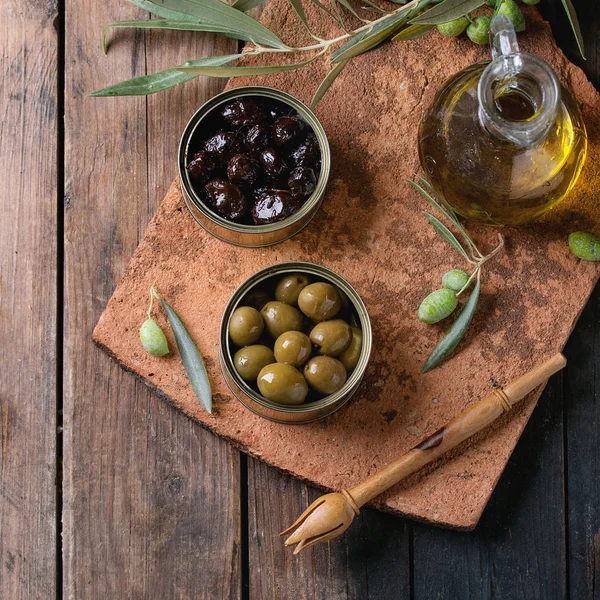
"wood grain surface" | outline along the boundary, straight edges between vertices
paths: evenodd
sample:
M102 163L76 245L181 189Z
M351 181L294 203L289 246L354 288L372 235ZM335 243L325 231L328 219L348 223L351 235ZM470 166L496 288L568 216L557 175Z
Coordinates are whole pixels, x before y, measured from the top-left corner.
M182 62L191 54L200 56L213 52L230 52L237 43L207 36L134 35L126 42L118 36L112 40L109 60L101 54L100 33L102 24L126 18L142 18L145 13L117 3L85 3L73 1L67 3L65 98L65 255L64 526L64 594L66 598L237 598L241 594L239 452L165 407L135 381L119 372L109 360L89 344L91 330L98 314L125 266L164 191L164 172L169 172L187 113L177 107L198 105L219 90L219 81L205 81L152 98L109 99L99 102L86 94L115 81Z
M225 52L229 42L205 34L117 34L107 59L100 54L100 27L117 19L148 17L123 3L7 1L1 6L0 162L5 184L0 203L0 577L0 599L70 598L153 599L217 598L342 600L549 599L597 600L600 588L600 435L598 398L600 331L600 287L596 290L567 346L568 369L546 389L476 531L463 534L411 523L366 508L345 537L293 560L275 536L318 491L232 449L145 391L90 345L90 331L173 175L171 157L187 114L176 101L199 102L220 87L201 78L172 93L147 99L91 100L85 95L101 86L184 59ZM575 0L586 42L587 61L579 60L560 0L543 0L539 6L552 25L557 41L600 87L600 4ZM55 428L62 408L62 243L69 254L65 376L65 504L60 510L60 478L61 444ZM64 154L61 140L63 96L67 105ZM63 242L62 223L63 201L68 228Z
M56 468L57 254L57 154L59 150L56 125L58 106L57 78L59 71L57 38L54 26L57 10L53 2L35 1L25 5L16 1L2 2L0 10L1 81L0 86L0 158L3 186L0 196L0 397L0 596L12 600L44 599L55 595L57 568Z

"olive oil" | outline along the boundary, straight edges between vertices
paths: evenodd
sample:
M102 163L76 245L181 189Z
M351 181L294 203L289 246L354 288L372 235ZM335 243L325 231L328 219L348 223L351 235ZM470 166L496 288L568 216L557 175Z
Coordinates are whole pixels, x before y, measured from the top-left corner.
M565 197L577 180L585 159L587 138L580 111L568 91L560 86L550 68L532 55L514 53L508 58L520 57L507 71L504 54L491 63L476 63L448 80L436 94L433 104L426 112L419 131L419 150L421 163L435 189L453 210L464 217L498 225L517 225L537 218Z

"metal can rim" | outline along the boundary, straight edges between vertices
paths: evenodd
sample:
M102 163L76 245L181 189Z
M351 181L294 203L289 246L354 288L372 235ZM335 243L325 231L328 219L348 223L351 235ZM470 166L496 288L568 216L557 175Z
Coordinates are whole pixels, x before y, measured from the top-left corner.
M322 201L330 173L331 160L329 143L324 128L312 110L293 95L278 89L265 86L243 86L228 90L214 96L197 109L188 122L181 137L178 153L178 167L180 182L185 192L194 206L198 210L208 219L224 228L234 232L259 235L274 232L287 227L302 220L314 211L309 220L310 221L318 209ZM225 219L208 208L197 195L191 183L186 166L189 144L198 126L207 115L220 105L227 101L242 96L259 96L272 98L286 103L299 112L306 120L313 130L318 139L321 152L321 169L315 190L298 211L286 219L267 225L248 225L234 223Z
M243 282L233 293L224 310L220 326L220 352L222 359L222 368L226 369L228 375L242 391L258 404L270 410L283 413L300 415L325 409L330 405L334 405L344 399L332 412L342 407L352 396L362 381L370 357L372 346L372 328L367 309L361 297L355 289L345 278L328 268L314 263L298 261L291 261L268 266L258 271ZM359 317L363 334L363 345L358 364L342 387L336 392L316 401L305 404L288 406L269 401L252 389L239 375L234 367L228 339L228 323L231 315L242 299L253 287L275 275L281 275L294 272L304 272L326 279L346 293ZM246 405L232 390L239 401ZM251 408L256 414L261 414Z

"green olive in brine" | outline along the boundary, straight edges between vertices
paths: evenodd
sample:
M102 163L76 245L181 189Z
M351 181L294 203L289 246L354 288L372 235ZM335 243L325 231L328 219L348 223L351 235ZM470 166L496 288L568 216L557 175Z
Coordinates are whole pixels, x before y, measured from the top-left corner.
M282 334L290 330L302 331L304 323L301 313L294 307L278 301L270 301L262 309L260 313L267 329L271 336L276 339Z
M277 362L289 364L295 367L301 367L309 358L312 351L312 347L310 339L303 333L299 331L287 331L279 336L275 342L274 349L274 355Z
M255 381L260 371L266 366L275 362L274 352L265 345L256 344L243 347L236 352L233 359L234 366L239 375L246 381Z
M247 306L243 306L237 308L233 313L229 322L229 336L232 342L238 346L245 346L254 343L259 340L264 328L264 322L259 312L254 308Z
M352 372L357 366L362 351L363 337L362 330L356 327L352 327L352 339L348 347L338 358L342 363L348 372Z
M317 322L333 318L339 312L342 305L340 295L335 287L328 283L322 282L318 282L306 286L300 293L298 299L298 305L301 311L307 316Z
M346 381L347 377L347 373L343 364L338 360L332 357L326 356L318 356L311 359L306 365L304 369L304 375L312 389L320 393L326 395L334 393L342 387Z
M306 380L300 371L290 365L282 363L274 363L263 368L260 372L257 379L257 383L260 393L267 399L281 404L292 405L301 404L308 393L308 386Z
M297 307L299 294L310 282L307 276L298 273L288 275L280 280L277 285L275 291L275 300Z
M319 353L323 355L333 356L337 356L347 349L352 339L352 331L350 326L344 321L340 319L320 322L313 328L310 334L310 341L319 348Z

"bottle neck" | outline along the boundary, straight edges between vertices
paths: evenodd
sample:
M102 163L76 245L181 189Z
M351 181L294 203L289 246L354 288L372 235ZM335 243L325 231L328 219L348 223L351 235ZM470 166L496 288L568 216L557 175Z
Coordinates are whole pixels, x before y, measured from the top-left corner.
M549 65L534 55L519 52L516 36L509 20L503 16L493 18L490 29L490 39L493 59L483 72L478 85L479 117L481 123L492 135L522 147L537 145L545 138L556 121L560 103L560 86L556 75ZM503 100L508 96L519 99L530 108L530 114L516 116L503 110Z

